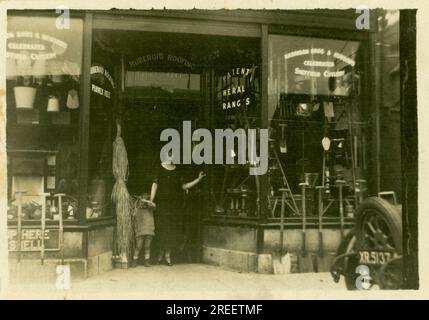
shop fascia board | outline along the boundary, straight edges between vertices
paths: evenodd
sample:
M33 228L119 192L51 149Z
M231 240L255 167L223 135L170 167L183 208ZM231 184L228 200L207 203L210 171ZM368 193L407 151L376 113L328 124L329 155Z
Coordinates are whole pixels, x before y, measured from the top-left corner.
M161 18L172 19L178 19L182 24L184 19L193 20L199 20L211 24L223 22L223 26L228 22L243 26L248 25L264 24L273 25L283 25L320 28L328 28L363 32L374 31L375 24L371 23L371 30L357 30L355 24L355 19L360 15L353 9L342 10L330 9L317 9L313 10L135 10L129 11L125 10L103 11L93 11L98 15L107 15L128 19L131 17L137 17L154 18L158 20ZM371 9L371 18L375 17L375 12Z
M103 20L94 28L105 29L134 30L131 27L127 28L114 25L112 22L127 21L133 17L139 20L143 17L158 20L164 18L169 21L173 19L178 19L182 24L185 19L189 20L200 21L197 25L197 30L177 31L171 25L167 32L179 32L205 34L228 35L224 32L213 30L210 32L203 32L198 29L201 21L209 24L213 27L216 22L225 27L225 23L233 23L234 26L244 28L251 27L250 33L253 33L252 37L260 37L260 27L256 24L279 25L302 27L309 27L325 29L336 29L359 32L361 33L374 32L376 23L371 23L370 30L357 30L355 26L355 19L358 15L354 9L341 10L335 9L291 10L242 10L238 9L236 10L109 10L73 10L73 17L83 17L86 12L95 14L97 18ZM52 15L52 10L32 10L32 15ZM29 11L10 10L9 15L27 15ZM376 20L376 12L371 9L371 21ZM110 20L105 17L111 16ZM139 28L138 30L146 31Z
M261 37L261 29L259 25L246 23L226 22L218 22L202 20L192 20L194 19L185 20L178 18L169 18L163 19L152 17L119 16L108 14L94 14L93 29L116 30L158 32L198 34L246 37Z

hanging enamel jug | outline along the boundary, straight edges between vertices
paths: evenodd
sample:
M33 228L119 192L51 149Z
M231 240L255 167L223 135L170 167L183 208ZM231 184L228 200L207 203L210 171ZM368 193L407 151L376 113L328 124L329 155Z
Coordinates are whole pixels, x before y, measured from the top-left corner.
M47 112L59 112L59 99L56 97L52 95L53 96L49 96L47 108Z
M71 89L70 91L69 89L67 96L67 100L66 104L67 108L71 109L75 109L79 108L80 104L79 103L79 98L77 90L73 89Z

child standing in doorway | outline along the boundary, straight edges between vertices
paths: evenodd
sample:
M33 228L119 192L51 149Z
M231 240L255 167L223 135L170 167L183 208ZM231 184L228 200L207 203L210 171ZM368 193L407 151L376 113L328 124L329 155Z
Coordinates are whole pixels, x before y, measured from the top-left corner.
M135 248L132 262L130 267L136 267L138 262L140 252L144 247L144 266L149 268L150 264L150 252L152 240L155 234L154 216L153 212L155 208L155 204L150 200L150 195L146 193L141 196L138 196L135 203L134 216L134 228L136 240L136 244Z

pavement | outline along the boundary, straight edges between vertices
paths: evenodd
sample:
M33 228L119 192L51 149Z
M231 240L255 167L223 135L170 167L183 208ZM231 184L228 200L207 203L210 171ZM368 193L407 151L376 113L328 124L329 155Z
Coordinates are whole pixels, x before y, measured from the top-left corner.
M67 290L57 290L54 283L10 284L8 290L2 295L2 299L77 299L144 299L167 300L172 299L197 300L214 299L263 299L272 299L305 298L309 290L321 299L327 291L335 290L340 294L346 290L343 283L335 283L329 273L297 273L281 275L271 275L252 273L242 273L213 266L201 264L179 264L171 267L165 266L152 266L148 268L141 266L131 269L114 269L105 273L82 280L71 281L71 288Z

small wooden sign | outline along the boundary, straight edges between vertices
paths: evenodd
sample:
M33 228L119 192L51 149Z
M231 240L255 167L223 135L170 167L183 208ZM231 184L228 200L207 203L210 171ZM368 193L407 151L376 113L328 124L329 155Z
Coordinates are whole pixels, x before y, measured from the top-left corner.
M42 230L37 228L23 228L21 236L21 251L41 251L42 235ZM44 233L44 239L45 251L60 251L60 245L59 238L60 234L58 229L46 229ZM19 244L18 243L18 233L17 228L8 227L8 251L18 251Z

